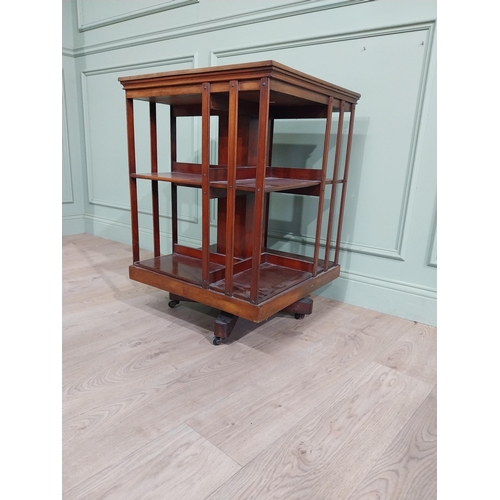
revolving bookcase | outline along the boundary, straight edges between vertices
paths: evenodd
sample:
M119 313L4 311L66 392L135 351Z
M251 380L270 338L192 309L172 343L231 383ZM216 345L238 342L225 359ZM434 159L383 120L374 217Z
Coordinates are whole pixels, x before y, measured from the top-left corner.
M310 293L337 278L340 272L338 261L353 132L355 106L361 95L272 61L259 62L122 77L118 78L126 93L126 104L133 262L129 269L130 279L170 292L170 307L174 307L182 300L199 302L220 310L219 316L215 321L213 343L217 345L230 334L239 317L258 323L281 311L293 314L298 320L313 312ZM268 247L268 231L270 196L272 192L315 197L318 201L314 249L310 257L276 250ZM273 134L275 119L323 119L325 126L321 168L304 168L271 165ZM201 248L193 248L179 243L178 186L201 190ZM201 163L180 162L177 158L177 121L179 117L201 117ZM153 258L140 260L137 182L150 182L153 220ZM148 101L151 163L147 173L139 173L136 167L134 100ZM170 172L158 172L157 105L170 108ZM159 183L169 183L171 191L171 254L161 255L160 248ZM338 119L332 174L328 175L330 140L332 133L332 115ZM210 162L215 115L217 119L217 165ZM216 221L216 242L211 241L211 199L217 199L214 217ZM349 114L348 132L344 133L344 117ZM331 194L326 203L325 192L328 188ZM342 149L343 136L347 142Z

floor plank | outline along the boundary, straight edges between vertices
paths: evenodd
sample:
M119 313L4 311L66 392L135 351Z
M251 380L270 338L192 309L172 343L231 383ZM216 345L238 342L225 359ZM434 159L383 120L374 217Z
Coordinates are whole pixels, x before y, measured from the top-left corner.
M348 500L433 500L437 498L437 484L435 472L437 465L437 419L436 390L433 390L381 457L353 494Z
M413 327L409 330L396 342L381 353L378 359L379 362L397 370L425 381L434 385L437 381L437 332L436 328L416 323Z
M346 325L329 335L327 345L313 343L293 357L287 359L265 374L266 376L247 387L244 394L235 393L205 409L188 421L191 426L216 445L241 465L247 463L305 416L326 400L333 397L347 380L353 377L374 359L379 349L392 343L400 337L409 326L403 319L397 328L380 328L378 337L363 334L359 327Z
M147 384L144 380L127 388L126 392L118 391L93 391L102 394L89 397L86 401L90 409L64 421L63 474L63 490L68 489L101 470L121 460L132 451L138 449L168 430L187 420L206 406L238 389L238 386L247 384L246 380L262 371L268 361L268 357L262 354L257 355L247 347L236 344L231 346L219 346L216 352L207 342L207 350L212 353L181 372L166 383L158 381L153 377Z
M296 500L307 498L330 499L347 498L354 490L359 482L368 472L386 448L427 396L432 388L423 382L372 362L360 375L346 383L338 394L305 417L292 429L286 433L208 497L209 500L227 500L237 498L243 500L255 500L265 498Z
M112 500L139 499L143 500L178 499L202 500L241 468L234 462L185 424L181 425L149 442L120 461L99 472L86 481L66 492L64 496L65 500Z

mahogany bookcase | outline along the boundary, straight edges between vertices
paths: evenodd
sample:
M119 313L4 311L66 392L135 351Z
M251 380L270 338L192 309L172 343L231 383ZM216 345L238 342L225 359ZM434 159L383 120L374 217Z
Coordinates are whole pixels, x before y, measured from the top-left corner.
M118 79L125 89L129 168L133 262L129 269L130 279L170 292L169 307L174 307L182 300L201 302L221 311L215 322L213 344L217 345L230 334L239 316L258 323L281 311L294 314L298 320L313 312L310 293L337 278L340 272L338 260L353 131L355 106L361 95L272 61L259 62L122 77ZM318 202L313 256L304 256L270 249L267 244L270 196L271 191L316 197ZM274 122L280 119L314 119L322 119L326 123L321 168L271 166ZM178 244L178 186L186 186L201 190L201 249ZM177 162L177 121L178 117L201 117L201 163ZM154 258L140 260L138 196L137 182L151 183ZM149 102L149 116L151 165L147 173L138 173L136 166L134 107L135 99ZM161 255L160 248L159 183L167 182L171 188L171 225L172 247L170 255ZM169 106L170 115L170 172L158 172L157 105ZM332 117L338 115L338 128L331 176L328 171ZM211 164L211 116L218 116L217 164ZM210 241L211 201L217 198L216 219L216 245ZM347 134L343 134L345 113L350 116ZM325 191L331 188L331 196L325 204ZM341 154L343 135L348 140ZM327 217L326 236L323 222L323 216ZM323 249L320 243L322 235L326 243Z

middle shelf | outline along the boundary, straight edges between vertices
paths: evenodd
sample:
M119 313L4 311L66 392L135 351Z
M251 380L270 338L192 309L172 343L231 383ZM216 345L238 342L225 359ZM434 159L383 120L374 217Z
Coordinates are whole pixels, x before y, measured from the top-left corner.
M288 167L266 167L264 185L264 192L285 191L310 188L306 194L319 195L319 187L321 183L321 170L317 169L289 168ZM202 187L202 177L201 164L175 162L171 172L159 172L137 173L130 174L132 178L174 183L183 186ZM236 178L235 185L237 190L244 191L253 191L257 190L256 167L246 166L238 166L236 170ZM209 172L210 187L214 188L227 189L227 178L228 170L226 166L210 165ZM331 184L332 180L327 180L324 184Z

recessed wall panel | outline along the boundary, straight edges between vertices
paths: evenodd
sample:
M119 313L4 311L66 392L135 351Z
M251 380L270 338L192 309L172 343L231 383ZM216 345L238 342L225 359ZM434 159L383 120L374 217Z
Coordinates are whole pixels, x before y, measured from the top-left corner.
M275 59L282 63L336 84L359 92L361 96L356 113L344 226L342 236L343 245L353 250L399 259L409 196L413 164L413 154L422 99L422 88L426 67L427 47L430 31L428 26L420 29L391 30L372 34L292 42L270 46L215 52L214 61L219 65L258 60ZM322 145L319 128L312 123L309 135L296 136L290 123L277 131L283 155L287 155L284 145L288 143L294 148L310 149L308 161L319 155ZM288 200L278 209L288 213L295 211L293 205L301 201ZM299 227L310 227L307 221L313 213L307 208ZM270 229L279 233L281 229L281 220L270 221ZM315 235L309 231L304 236L311 238ZM336 131L334 122L331 131Z
M194 67L191 61L174 63L152 65L148 67L106 68L84 72L82 80L85 118L85 133L89 199L90 203L129 210L129 191L125 104L125 93L117 78L124 76L153 72L167 71ZM149 102L135 101L134 106L134 119L136 126L135 140L137 172L149 172L151 168L149 124ZM170 170L170 137L169 108L165 105L157 105L158 153L160 170ZM196 190L189 190L179 213L181 219L193 222L198 220ZM140 180L138 184L138 197L139 209L143 212L150 213L150 181ZM195 119L191 118L189 123L184 124L181 128L184 147L192 149L196 136ZM160 209L163 216L170 215L170 186L160 183Z

